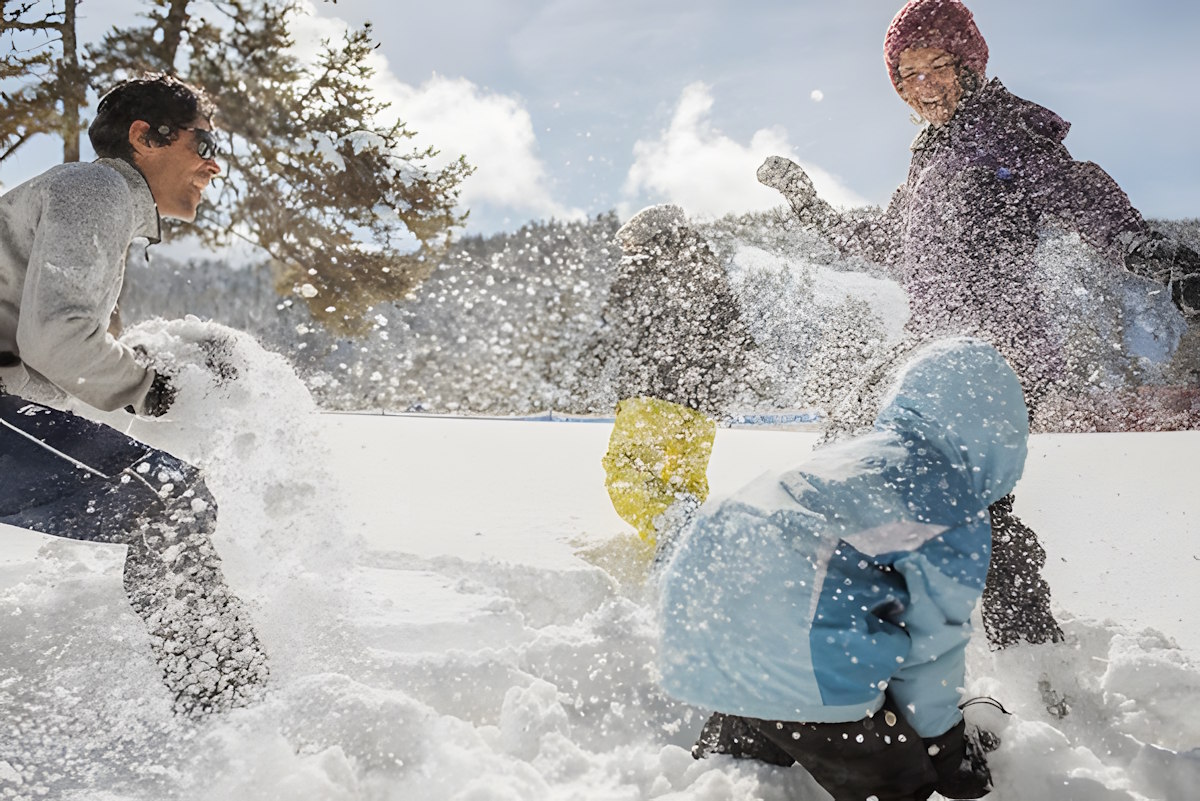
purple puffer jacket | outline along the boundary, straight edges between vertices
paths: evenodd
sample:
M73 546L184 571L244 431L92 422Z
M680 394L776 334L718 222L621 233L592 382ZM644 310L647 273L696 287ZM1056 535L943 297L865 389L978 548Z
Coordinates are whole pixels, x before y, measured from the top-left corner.
M1062 375L1060 344L1054 341L1052 318L1037 277L1034 255L1043 232L1054 227L1076 232L1106 259L1123 266L1129 244L1150 235L1146 223L1113 179L1094 163L1073 161L1063 142L1070 125L1051 110L1012 95L994 78L966 99L950 122L939 128L927 127L912 145L913 155L907 182L896 191L886 212L841 214L819 201L807 220L825 232L843 251L858 253L888 268L909 294L911 315L907 328L916 335L969 334L991 341L1016 369L1031 405ZM1165 282L1167 276L1147 276Z

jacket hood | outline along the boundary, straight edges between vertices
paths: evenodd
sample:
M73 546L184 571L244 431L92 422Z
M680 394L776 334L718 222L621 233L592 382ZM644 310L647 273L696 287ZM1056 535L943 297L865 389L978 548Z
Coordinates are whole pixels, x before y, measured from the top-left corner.
M988 506L1010 493L1021 476L1027 452L1028 412L1017 376L999 353L988 343L970 338L953 338L935 342L919 351L905 368L876 420L876 429L920 436L952 464L960 465L973 490Z
M920 349L898 380L873 432L818 450L796 470L766 473L721 503L701 508L693 525L679 534L679 545L662 572L660 667L664 688L677 698L718 711L763 719L816 722L860 719L883 704L883 689L913 656L925 676L937 676L950 688L961 686L961 655L971 611L984 585L990 557L990 522L987 506L1009 492L1022 472L1028 419L1016 375L992 346L976 339L939 340ZM914 706L911 721L931 736L946 729L945 714L956 715L957 690L951 688L952 702Z

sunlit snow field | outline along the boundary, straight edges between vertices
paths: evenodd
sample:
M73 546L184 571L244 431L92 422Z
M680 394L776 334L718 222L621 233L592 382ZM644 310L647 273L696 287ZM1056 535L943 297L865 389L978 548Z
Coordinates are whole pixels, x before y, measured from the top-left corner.
M646 553L608 503L600 462L611 426L603 422L566 423L321 414L284 362L243 340L236 355L239 379L218 389L179 344L181 398L167 421L106 420L204 467L221 508L217 541L231 586L249 602L272 660L273 690L263 704L197 723L173 718L142 628L121 590L122 547L82 544L0 527L0 797L100 801L159 799L487 801L670 799L674 801L826 799L804 772L718 758L695 762L687 751L706 713L665 698L655 682L653 599L645 584ZM1050 557L1045 571L1069 642L991 653L979 635L969 651L969 695L991 694L1014 714L977 713L1003 740L992 759L997 801L1191 799L1200 783L1200 634L1194 625L1200 602L1200 503L1191 462L1200 451L1200 431L1180 434L1036 435L1017 495L1017 513L1039 533ZM813 431L720 428L709 473L714 499L729 493L764 470L799 463L817 440ZM195 329L146 329L159 346L199 335ZM1065 699L1061 718L1046 706Z

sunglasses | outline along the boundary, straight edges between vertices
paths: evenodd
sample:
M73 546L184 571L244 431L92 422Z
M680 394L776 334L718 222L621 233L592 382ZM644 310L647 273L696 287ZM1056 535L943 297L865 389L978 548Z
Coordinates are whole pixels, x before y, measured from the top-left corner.
M197 127L179 127L178 130L192 132L194 137L196 153L204 160L214 159L222 154L219 144L211 131ZM164 136L170 133L171 128L165 124L158 127L158 132Z

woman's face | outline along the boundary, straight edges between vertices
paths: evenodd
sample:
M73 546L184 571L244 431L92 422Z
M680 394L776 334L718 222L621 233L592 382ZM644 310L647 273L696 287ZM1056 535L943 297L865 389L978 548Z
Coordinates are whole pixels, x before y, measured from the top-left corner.
M903 100L909 105L924 119L934 126L942 126L952 118L963 95L958 69L958 60L954 55L937 48L911 48L900 53L898 70L899 76L898 91Z

